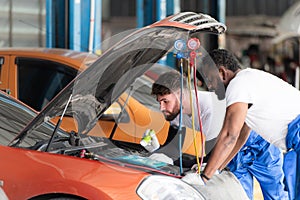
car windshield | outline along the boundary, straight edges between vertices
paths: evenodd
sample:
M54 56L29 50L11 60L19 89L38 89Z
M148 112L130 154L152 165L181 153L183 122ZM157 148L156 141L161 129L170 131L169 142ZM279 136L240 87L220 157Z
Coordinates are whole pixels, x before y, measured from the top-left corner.
M155 109L153 110L159 111L159 105L156 99L152 94L151 96L151 91L152 85L156 78L160 75L169 71L175 70L167 66L153 65L150 69L145 72L145 74L136 79L136 80L133 85L136 91L132 93L133 98L140 102L142 104L146 106L150 109Z
M8 145L11 140L17 136L17 135L37 114L35 111L19 101L18 100L6 95L5 93L0 92L0 108L1 106L0 113L0 145ZM42 141L49 138L49 135L53 129L53 124L49 123L45 123L38 129L32 132L32 134L26 138L23 142L24 142L24 146L29 146L27 147L33 146L40 141ZM68 137L68 134L61 130L59 130L58 133L61 137Z
M50 102L24 129L10 144L10 146L62 154L99 160L119 161L159 169L169 173L178 174L179 170L177 166L170 165L164 162L155 161L148 158L149 153L140 143L143 133L148 129L153 129L158 132L159 141L162 145L166 143L171 129L159 109L159 105L151 94L152 83L160 74L169 70L176 70L178 59L173 55L182 55L181 59L190 54L191 50L180 51L173 47L180 41L187 41L192 38L200 38L199 32L188 32L182 28L162 26L142 29L134 32L121 40L109 49L95 62L88 68L81 73ZM207 55L205 49L201 47L192 51L198 55ZM172 67L167 67L166 57L172 56Z

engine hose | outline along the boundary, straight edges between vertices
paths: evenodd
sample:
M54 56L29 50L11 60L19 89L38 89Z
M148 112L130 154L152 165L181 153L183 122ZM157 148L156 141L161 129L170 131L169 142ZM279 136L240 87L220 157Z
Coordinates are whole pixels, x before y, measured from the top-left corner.
M181 132L182 128L182 102L183 96L182 98L183 94L182 95L183 91L183 80L184 82L183 75L183 62L181 57L180 62L180 68L181 78L181 82L180 99L180 107L179 124L179 153L180 169L180 173L182 176L183 172L182 155L182 130Z
M196 142L196 138L195 121L194 117L193 100L192 94L191 77L191 68L189 63L188 68L188 73L187 71L188 79L188 86L190 94L189 97L190 95L190 103L192 118L192 124L193 136L193 140L195 151L197 164L198 168L198 173L199 171L201 166L200 165L198 151ZM197 89L196 87L195 89Z
M198 166L198 172L199 174L203 163L204 151L205 151L204 147L205 143L203 136L203 128L201 116L201 110L200 103L197 102L199 102L198 99L197 87L196 72L197 67L196 66L196 57L195 59L193 69L194 82L195 94L197 105L197 111L199 123L200 136L201 140L202 147L201 154L201 159L200 166Z

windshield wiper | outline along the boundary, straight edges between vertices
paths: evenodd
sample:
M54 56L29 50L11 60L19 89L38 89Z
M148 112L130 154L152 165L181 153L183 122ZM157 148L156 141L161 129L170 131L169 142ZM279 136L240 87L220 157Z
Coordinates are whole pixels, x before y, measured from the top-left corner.
M72 94L71 94L67 102L63 112L57 123L53 132L50 139L46 149L45 151L48 152L53 141L57 131L61 124L63 118L67 109L68 105L69 105L72 98Z

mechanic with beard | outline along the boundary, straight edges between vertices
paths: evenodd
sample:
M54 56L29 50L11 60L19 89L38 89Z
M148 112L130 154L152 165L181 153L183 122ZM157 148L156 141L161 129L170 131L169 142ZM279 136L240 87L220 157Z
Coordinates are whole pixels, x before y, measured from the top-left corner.
M155 95L160 105L160 109L164 115L165 119L171 123L170 129L175 126L175 129L172 133L178 137L177 133L179 125L181 85L181 74L175 70L163 74L156 80L152 87L152 95ZM202 123L202 130L206 140L205 145L205 152L208 153L212 148L214 146L218 131L220 130L224 118L225 110L225 101L219 101L213 92L203 91L197 91L197 94L200 107L200 115ZM186 127L193 128L192 112L190 104L190 92L187 87L187 81L184 76L182 95L182 126ZM179 153L178 148L178 139L173 139L174 147L168 144L165 148L161 148L156 152L162 152L168 155L173 154L172 158L175 164L179 166L179 160L174 159L178 157ZM200 128L198 117L197 106L196 103L193 107L194 117L194 127L199 132ZM183 166L190 169L196 162L196 158L192 159L184 159ZM193 102L196 102L195 91L191 91Z
M251 132L247 142L241 150L228 165L228 168L234 173L241 183L247 194L250 199L253 199L253 175L258 180L261 185L262 191L265 199L276 199L280 193L280 196L286 198L288 194L284 191L283 178L283 173L282 166L283 160L281 151L275 146L271 145L253 131ZM156 96L157 100L160 104L160 108L166 119L171 122L171 124L178 126L179 122L180 102L180 83L181 75L177 72L173 71L161 75L152 87L152 94ZM206 136L206 140L215 141L217 135L213 135L220 132L224 117L225 109L225 102L220 100L219 101L211 94L215 93L204 91L197 91L200 108L201 108L201 118L203 126L203 132ZM184 126L192 127L191 111L189 94L185 83L184 86L182 103L183 111L182 122ZM277 188L272 188L264 187L264 183L267 180L273 183L278 183ZM264 176L260 170L261 166L267 166L269 174ZM199 123L196 123L196 129L199 130ZM193 108L197 108L196 104ZM196 118L194 122L198 122Z
M221 84L216 84L220 81L225 88L226 110L225 119L217 140L203 173L208 179L212 177L215 171L223 169L231 159L239 151L246 141L251 130L253 130L269 142L280 148L284 151L288 151L285 156L290 154L290 152L300 152L300 92L295 88L284 81L273 75L256 69L241 69L241 66L235 57L229 51L222 49L212 50L210 54L204 57L200 70L207 77L208 87L217 93L221 91L219 88ZM281 171L270 172L268 168L264 168L265 164L258 170L265 180L261 185L263 185L271 190L278 189L278 184L269 179L271 173L280 176ZM299 180L291 184L287 184L289 191L289 195L291 199L297 198L297 184ZM297 174L297 163L294 159L290 164L290 172ZM278 193L273 199L287 199L280 196L284 193ZM214 68L218 69L216 73L212 72ZM285 159L284 168L287 164Z

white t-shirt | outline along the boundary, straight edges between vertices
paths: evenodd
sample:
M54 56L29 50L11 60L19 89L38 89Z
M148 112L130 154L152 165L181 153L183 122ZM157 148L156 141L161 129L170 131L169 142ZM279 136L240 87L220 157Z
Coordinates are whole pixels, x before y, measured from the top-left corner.
M237 102L244 102L252 105L248 110L245 122L249 127L260 135L266 140L284 150L286 149L286 144L285 139L287 132L287 126L292 121L300 114L300 92L294 87L286 82L271 74L260 70L247 68L238 72L236 76L230 82L226 90L226 105L227 107Z
M206 142L217 137L222 127L225 114L226 105L225 100L220 101L214 92L202 91L197 91L198 101L198 105L200 105L200 114L202 125L202 130L206 137ZM199 131L200 129L198 117L197 105L196 102L195 91L192 91L193 101L195 130ZM182 114L182 125L193 129L192 122L192 115ZM179 126L179 115L170 123Z

